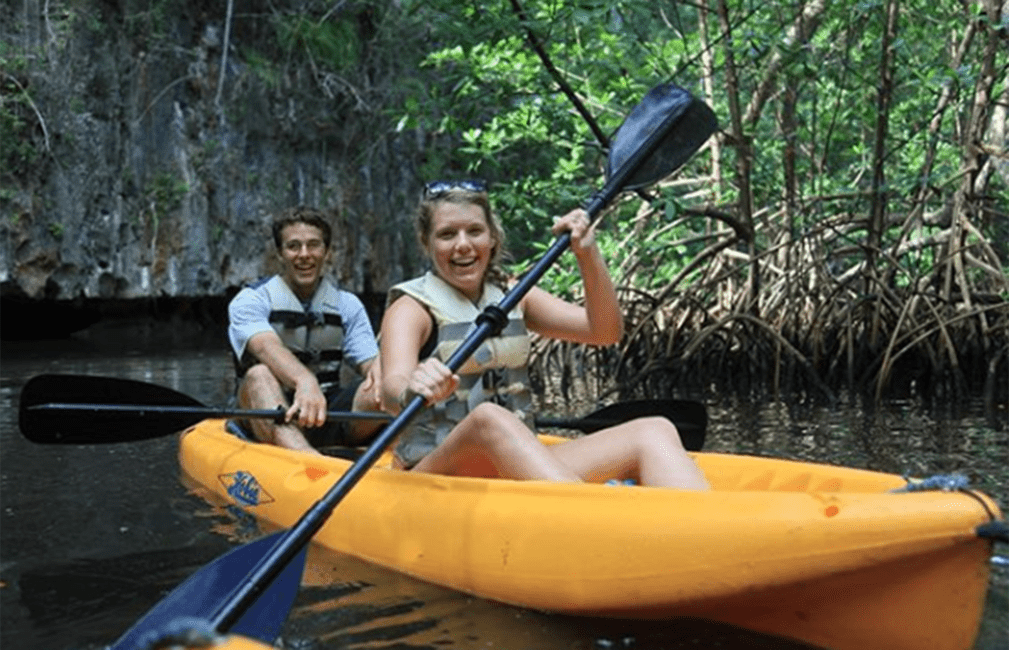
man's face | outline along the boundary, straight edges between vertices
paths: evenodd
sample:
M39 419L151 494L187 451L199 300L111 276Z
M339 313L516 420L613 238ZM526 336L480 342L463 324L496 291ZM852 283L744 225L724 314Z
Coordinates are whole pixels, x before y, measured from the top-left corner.
M282 245L279 254L282 266L281 275L297 296L303 300L308 300L314 294L323 272L329 253L323 238L323 232L315 226L302 223L295 223L285 227L281 232Z

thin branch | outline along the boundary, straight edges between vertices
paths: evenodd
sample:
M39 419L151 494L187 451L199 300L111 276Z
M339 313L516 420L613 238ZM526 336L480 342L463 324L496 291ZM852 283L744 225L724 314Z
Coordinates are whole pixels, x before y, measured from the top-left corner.
M587 124L604 150L609 148L609 138L602 130L593 116L555 65L536 34L527 26L529 19L519 0L510 0L513 10L522 23L525 31L527 40L543 64L546 70L558 85L560 89L571 102L575 109Z
M47 152L51 152L48 132L45 121L41 113L23 85L14 77L5 71L0 70L4 76L14 83L21 92L28 103L35 113L38 119L43 132L45 148Z
M145 116L170 89L182 82L195 78L195 75L186 75L173 81L164 87L159 93L147 106L135 122L139 123L141 119Z
M215 100L215 106L220 110L220 105L223 86L226 74L228 50L229 50L230 35L233 12L233 4L234 0L228 0L226 18L225 31L223 40L221 61L220 65L219 78Z
M777 79L778 74L784 64L784 60L780 50L776 49L772 55L765 70L764 75L752 96L743 116L742 122L746 124L755 124L761 113L764 105L770 97L779 87ZM793 45L806 42L819 26L822 15L826 8L826 0L814 0L805 6L789 29L785 38L786 43Z

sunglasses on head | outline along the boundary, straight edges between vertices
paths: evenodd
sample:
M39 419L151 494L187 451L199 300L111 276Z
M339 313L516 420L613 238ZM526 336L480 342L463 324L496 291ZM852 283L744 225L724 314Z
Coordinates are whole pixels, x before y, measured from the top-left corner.
M455 190L480 193L488 191L486 181L473 179L471 180L443 180L433 181L425 184L424 189L423 198L426 199L436 198L449 192Z

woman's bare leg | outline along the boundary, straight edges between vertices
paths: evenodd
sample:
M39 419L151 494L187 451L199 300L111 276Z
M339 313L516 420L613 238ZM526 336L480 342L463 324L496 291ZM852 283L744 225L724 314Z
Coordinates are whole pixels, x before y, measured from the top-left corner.
M413 469L417 471L450 475L486 475L491 467L499 477L523 480L546 480L564 482L577 482L581 480L578 474L562 462L510 411L492 403L484 403L479 405L460 422L439 446L425 457Z
M703 474L686 452L674 425L663 417L644 417L548 448L558 459L586 480L596 482L612 478L637 480L641 485L703 490L710 488Z

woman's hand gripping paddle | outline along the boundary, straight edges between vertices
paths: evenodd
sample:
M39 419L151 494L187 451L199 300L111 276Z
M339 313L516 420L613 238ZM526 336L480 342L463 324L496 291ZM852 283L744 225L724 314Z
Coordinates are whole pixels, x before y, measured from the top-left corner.
M156 633L168 622L180 617L198 617L207 621L212 629L272 641L287 617L304 561L306 546L339 503L373 465L385 449L424 407L424 398L416 395L327 493L289 530L238 548L198 571L154 608L112 646L112 650L134 650L137 640ZM666 84L651 90L619 129L610 158L609 179L586 207L590 220L595 219L604 207L625 188L643 186L674 171L675 167L688 159L714 131L717 125L711 109L676 85ZM566 232L496 306L488 307L477 319L477 325L446 363L450 370L457 371L486 339L502 329L508 314L570 244L570 235ZM620 152L620 160L614 161L614 154Z

